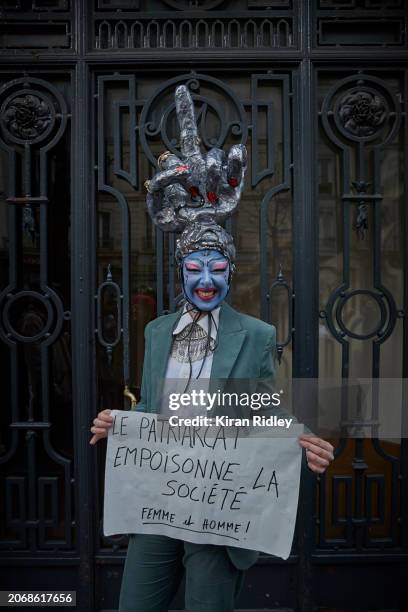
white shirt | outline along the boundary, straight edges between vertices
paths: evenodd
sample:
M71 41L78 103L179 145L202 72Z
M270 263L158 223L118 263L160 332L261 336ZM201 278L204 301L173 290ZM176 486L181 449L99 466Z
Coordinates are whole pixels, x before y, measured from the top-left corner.
M190 362L179 361L170 353L167 366L163 391L163 399L161 409L161 414L183 416L191 416L194 410L194 415L203 414L205 409L201 410L195 407L186 406L182 406L176 411L169 410L168 401L168 397L169 393L184 393L187 381L190 375ZM186 392L190 391L192 388L207 391L211 374L213 359L213 351L208 351L207 355L202 359L191 362L191 381ZM173 331L173 337L180 333L186 326L190 324L193 320L185 305L181 316L176 327ZM216 342L219 323L220 307L212 310L211 338ZM208 316L205 316L196 322L208 334ZM199 374L199 383L193 385Z

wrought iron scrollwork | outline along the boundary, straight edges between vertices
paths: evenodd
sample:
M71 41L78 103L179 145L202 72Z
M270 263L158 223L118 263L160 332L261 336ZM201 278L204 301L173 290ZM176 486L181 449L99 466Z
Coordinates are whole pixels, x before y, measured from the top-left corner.
M286 280L280 265L278 274L276 278L273 282L268 292L267 297L270 307L270 315L268 320L272 322L272 302L273 292L278 288L283 288L285 291L287 296L288 328L286 338L282 341L276 341L277 358L280 365L281 362L283 351L286 346L290 344L294 330L293 323L293 299L294 297L292 289Z
M173 10L171 17L158 17L142 16L138 19L106 19L96 22L95 47L99 52L108 49L122 49L155 50L160 53L163 49L188 49L195 50L206 49L210 51L220 49L241 50L254 49L293 48L296 43L296 33L292 16L287 14L267 16L261 15L239 18L217 13L206 18L197 19L194 14L188 17L184 14Z
M8 344L16 342L31 343L31 342L40 343L44 342L45 347L52 344L60 334L63 322L64 316L63 306L60 297L53 291L49 287L44 295L37 291L25 290L14 293L8 293L0 297L2 315L0 330L0 334ZM38 313L42 310L46 313L44 317L38 316L39 324L36 329L35 333L25 333L24 321L20 323L20 330L14 322L12 315L13 308L18 308L19 302L21 303L19 311L24 310L25 314L30 313L30 307L32 311ZM2 301L1 297L5 297Z
M325 133L340 155L342 187L341 199L342 207L343 262L341 282L331 292L320 314L332 336L341 345L341 375L343 382L340 402L342 427L347 428L349 411L348 379L354 374L350 369L351 342L371 341L372 352L371 373L374 388L380 375L380 348L393 332L399 314L394 297L382 280L381 257L382 204L384 196L380 191L381 179L380 171L383 149L396 138L401 122L401 111L398 96L382 79L360 72L339 81L329 89L322 103L321 118ZM361 551L367 542L375 547L376 541L367 530L376 522L384 523L385 476L381 474L373 476L367 473L368 465L366 453L372 451L384 459L391 474L390 484L393 496L397 494L399 464L398 459L383 449L378 439L378 392L374 392L371 407L372 418L365 422L357 409L356 434L363 437L353 440L354 457L352 463L353 475L333 476L333 527L343 527L344 534L335 541L342 547L355 547ZM351 236L353 228L361 240L370 232L372 248L372 276L364 286L353 286ZM327 480L323 477L320 481L321 510L320 515L320 541L322 545L332 545L334 541L326 537L324 519ZM364 318L361 308L352 307L356 300L364 300L372 316ZM381 539L389 545L397 545L396 531L391 528L389 537ZM337 456L344 455L348 441L344 436L337 449ZM377 518L372 515L372 496L374 488L377 492ZM363 429L368 427L371 434L370 447L364 444ZM341 490L344 497L345 516L341 519L339 513ZM393 504L391 523L396 521L398 508ZM352 220L353 207L356 207L354 224ZM359 318L351 317L350 313L359 313ZM351 499L355 499L355 506L351 506Z
M97 327L96 331L99 342L105 348L109 364L112 365L112 353L115 346L120 342L122 334L122 301L123 297L119 286L113 279L110 265L109 263L105 281L99 285L95 298L97 307ZM109 299L110 304L109 308L103 303Z
M46 153L59 141L65 129L68 115L65 101L61 94L47 82L36 78L23 77L7 83L0 90L0 144L12 157L16 154L21 156L24 195L19 197L11 192L6 201L12 206L23 205L23 227L31 233L36 231L32 207L40 207L42 215L46 215L47 198L44 192L47 169ZM0 294L0 303L3 309L2 323L0 327L0 334L7 343L16 341L25 342L44 340L46 345L52 344L60 332L63 319L63 308L60 298L46 283L46 273L43 269L41 277L41 291L20 291L15 281ZM33 337L25 337L15 330L9 316L10 310L15 303L22 299L44 305L47 314L45 327ZM41 194L32 194L33 180L33 167L35 154L39 158L41 181ZM46 261L45 241L43 241L42 252L42 262Z
M140 139L144 152L152 163L156 167L156 158L150 147L149 140L159 137L167 149L177 155L179 154L178 144L171 133L170 126L175 115L175 104L173 100L163 109L162 100L163 96L174 90L177 85L182 83L186 85L190 91L196 110L197 124L201 137L203 147L209 149L213 147L223 148L227 139L231 134L238 139L242 144L246 143L248 136L248 126L245 110L239 99L227 84L211 76L192 72L168 80L156 89L154 93L144 104L140 120ZM210 113L218 126L217 134L208 137L207 121ZM205 87L210 89L222 100L217 102L215 96L211 97L201 91Z
M356 190L357 194L349 193L348 189L343 192L342 199L345 210L344 217L347 223L343 230L347 237L349 230L348 211L353 202L358 204L355 227L360 237L364 237L368 229L368 206L372 205L375 222L373 229L375 236L374 244L375 252L374 280L372 289L350 289L350 258L348 237L344 247L343 283L333 291L321 314L334 337L343 345L350 338L365 340L377 336L376 343L382 343L391 334L396 322L397 310L392 294L382 284L379 263L379 255L380 209L382 197L378 190L380 178L377 173L380 163L380 156L382 148L394 139L399 128L401 117L400 105L397 97L382 80L376 77L360 73L337 82L327 93L322 105L321 115L323 126L328 137L343 153L343 172L345 178L350 175L348 147L356 146L357 161L356 165L358 176L348 184ZM358 295L369 296L379 308L380 316L377 324L369 334L356 334L348 328L343 319L343 310L347 302L353 297ZM370 184L366 179L367 156L371 150L373 155L374 178L372 194L366 193Z
M259 185L267 178L279 177L275 184L264 193L260 206L260 267L261 289L261 317L265 320L279 325L279 321L271 321L271 291L278 286L286 287L288 294L288 334L286 340L277 344L277 353L280 364L284 348L292 339L292 299L281 270L269 290L270 276L268 270L270 259L277 255L269 250L268 230L270 225L268 218L271 212L277 220L280 205L276 197L291 190L291 153L290 149L291 135L291 88L289 75L268 73L264 75L252 75L251 83L252 99L251 179L253 187ZM261 109L265 110L266 115L267 135L265 146L266 150L264 165L260 168L260 142L262 138L259 126ZM281 165L277 164L277 142L273 126L279 123L282 127L282 156ZM266 93L268 88L281 88L281 114L277 113L272 102L271 94Z
M173 8L180 10L187 10L185 9L194 10L207 10L215 8L225 2L225 0L162 0L165 4Z
M367 340L375 337L377 343L382 343L389 337L393 330L397 319L397 311L394 298L391 293L383 289L383 292L365 289L356 289L351 291L347 291L340 287L332 293L325 309L320 312L320 317L326 320L327 325L334 337L341 343L346 342L345 338L352 338L360 340ZM356 297L364 296L370 299L378 308L378 321L368 333L358 333L349 328L344 319L344 311L349 301Z
M46 177L46 154L60 139L65 129L68 116L65 100L57 90L41 79L24 77L9 82L0 89L0 138L3 148L10 153L14 150L21 158L21 163L23 182L22 189L23 195L17 198L14 193L9 195L7 202L23 206L23 229L34 241L38 231L34 207L39 206L48 201L44 193L33 195L32 190L34 157L38 156L40 165L40 174Z
M52 417L51 381L56 386L50 355L63 354L65 347L61 332L64 323L70 316L56 290L51 288L48 276L49 263L47 250L49 207L58 204L48 199L49 153L61 139L65 131L69 117L65 99L57 88L43 79L25 76L6 83L0 89L0 146L8 157L10 171L6 198L10 232L10 270L8 286L0 293L0 339L9 347L11 370L11 437L8 448L0 459L0 463L15 461L21 451L26 459L23 475L6 477L5 481L6 501L6 529L19 534L18 540L1 543L7 547L39 549L72 548L72 461L54 447L52 436L54 423ZM21 224L32 239L39 237L39 279L34 280L21 274ZM52 467L53 475L44 475L42 462L38 463L39 456L48 458ZM54 537L57 529L60 536Z
M360 197L359 201L357 205L357 212L356 216L355 227L357 234L360 239L364 239L368 228L368 208L365 200L367 196L367 190L370 184L365 181L352 181L352 185Z

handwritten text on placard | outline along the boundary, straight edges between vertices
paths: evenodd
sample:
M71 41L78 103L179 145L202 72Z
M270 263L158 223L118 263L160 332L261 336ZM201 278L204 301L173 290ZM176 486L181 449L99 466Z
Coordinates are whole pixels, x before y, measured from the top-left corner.
M206 427L170 426L167 420L158 420L157 415L137 412L113 411L114 423L109 435L106 463L104 515L104 534L141 533L161 534L192 542L233 546L265 552L285 559L290 555L297 509L301 462L301 450L296 437L303 432L303 425L294 424L286 431L281 430L274 435L269 432L245 428L212 426Z

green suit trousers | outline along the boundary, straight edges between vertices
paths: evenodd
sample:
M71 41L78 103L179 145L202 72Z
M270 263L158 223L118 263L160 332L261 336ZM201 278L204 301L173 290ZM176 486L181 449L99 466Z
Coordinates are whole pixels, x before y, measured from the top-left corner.
M225 547L205 544L195 544L160 535L136 534L130 537L121 590L119 612L167 612L184 574L186 579L185 598L185 612L233 612L235 601L242 587L244 571L236 568L232 563Z

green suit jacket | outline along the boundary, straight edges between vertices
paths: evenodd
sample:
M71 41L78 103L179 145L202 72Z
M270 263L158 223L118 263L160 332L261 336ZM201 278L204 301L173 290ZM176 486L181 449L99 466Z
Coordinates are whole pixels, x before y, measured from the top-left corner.
M214 352L211 373L211 379L219 390L227 379L244 379L256 381L262 379L272 382L275 373L276 337L275 327L253 317L238 312L224 302L221 306L217 342L217 346ZM154 413L161 406L161 387L164 380L172 344L172 333L181 315L181 311L159 317L148 324L145 329L145 351L140 402L136 405L137 410ZM259 553L255 551L231 547L226 547L231 560L238 569L246 569L256 562ZM263 413L287 416L286 412L272 407ZM231 415L224 408L222 414ZM306 466L304 449L303 460ZM241 412L240 416L248 416Z

